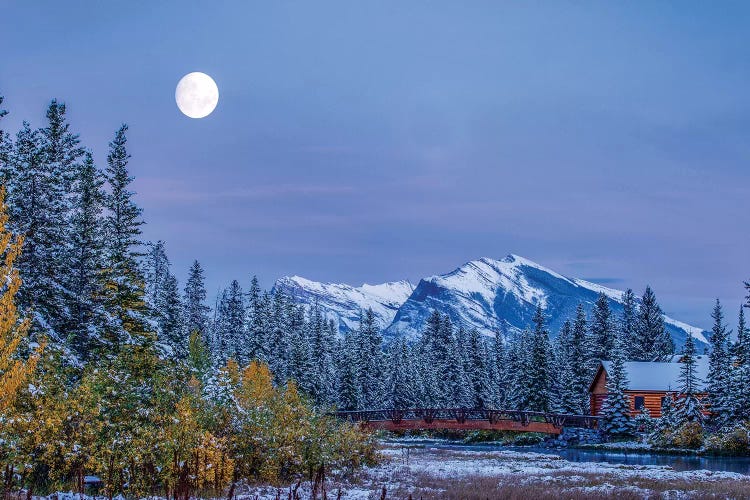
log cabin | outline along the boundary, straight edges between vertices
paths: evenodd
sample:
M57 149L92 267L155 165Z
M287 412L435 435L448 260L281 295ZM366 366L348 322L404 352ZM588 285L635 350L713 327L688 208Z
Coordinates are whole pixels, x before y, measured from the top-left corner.
M681 357L675 356L668 362L626 362L625 366L628 382L626 393L630 402L631 415L636 417L645 407L649 412L654 419L660 417L663 398L669 395L675 396L680 386L679 380L681 364ZM601 361L589 388L590 400L590 413L595 416L599 415L604 401L607 395L607 375L611 366L611 361ZM698 390L701 391L708 372L708 356L696 356L696 374L698 378ZM699 393L701 399L705 394Z

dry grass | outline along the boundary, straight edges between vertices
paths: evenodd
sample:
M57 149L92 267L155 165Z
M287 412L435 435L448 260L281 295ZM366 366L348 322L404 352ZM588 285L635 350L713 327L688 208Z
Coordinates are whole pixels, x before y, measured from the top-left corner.
M732 480L728 479L709 482L693 482L684 480L624 479L610 476L562 473L552 473L545 476L516 477L512 476L491 477L485 476L466 476L458 478L445 478L422 474L416 476L408 486L401 486L388 493L388 498L411 499L470 500L506 499L513 500L587 500L616 498L620 500L679 498L702 499L750 499L750 481Z

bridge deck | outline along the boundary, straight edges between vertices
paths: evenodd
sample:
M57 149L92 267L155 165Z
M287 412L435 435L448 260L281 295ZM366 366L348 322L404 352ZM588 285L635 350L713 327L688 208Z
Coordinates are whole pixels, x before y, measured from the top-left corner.
M335 412L337 417L353 422L358 422L372 428L392 431L403 430L426 430L431 429L462 430L499 430L525 432L537 432L551 434L560 434L564 427L597 428L599 417L512 410L437 408L419 408L417 409L390 409Z

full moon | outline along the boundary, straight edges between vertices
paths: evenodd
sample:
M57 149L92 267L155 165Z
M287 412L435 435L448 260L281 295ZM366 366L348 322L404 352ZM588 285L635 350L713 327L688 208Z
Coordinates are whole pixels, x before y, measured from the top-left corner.
M206 74L199 72L193 72L184 76L178 83L175 92L175 99L178 107L182 113L191 118L203 118L212 113L218 103L219 93L217 85L211 77Z

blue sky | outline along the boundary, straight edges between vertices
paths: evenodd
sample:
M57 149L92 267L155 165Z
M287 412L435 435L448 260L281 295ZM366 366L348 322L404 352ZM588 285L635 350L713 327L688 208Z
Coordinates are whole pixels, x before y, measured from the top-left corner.
M750 277L748 220L750 140L750 4L743 2L253 2L11 2L0 5L0 90L11 113L3 125L14 132L23 118L41 126L46 105L53 96L67 103L71 122L103 166L107 142L121 122L128 123L135 188L147 221L146 238L164 239L179 278L193 258L206 267L211 292L234 277L246 284L255 272L268 287L279 275L298 274L317 280L372 283L448 272L469 259L519 254L566 274L598 280L616 288L653 286L665 310L680 319L708 327L713 298L723 299L732 324L743 295L742 280ZM222 94L216 112L201 121L187 118L176 109L173 90L181 75L198 70L213 75Z

